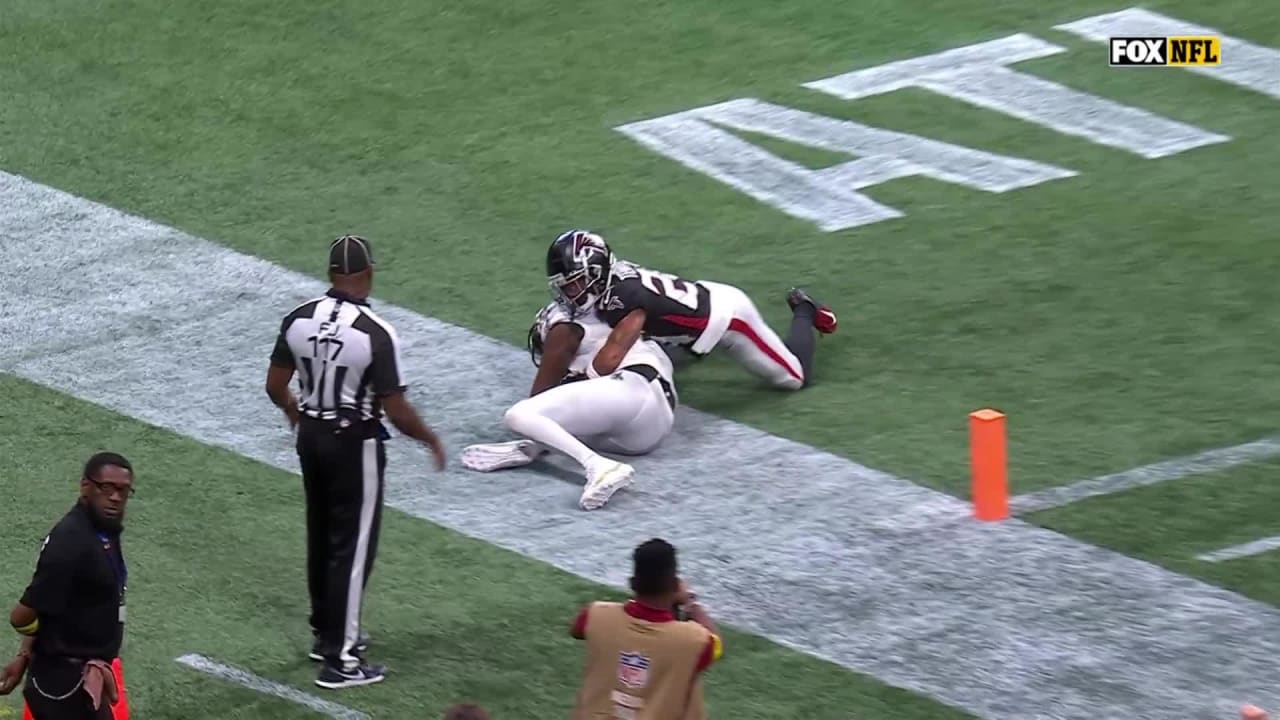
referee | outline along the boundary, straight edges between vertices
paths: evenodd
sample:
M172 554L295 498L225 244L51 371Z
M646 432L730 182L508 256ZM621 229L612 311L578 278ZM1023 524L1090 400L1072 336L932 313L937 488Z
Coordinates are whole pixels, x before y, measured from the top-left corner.
M325 688L355 687L383 681L386 668L364 661L368 641L361 628L363 595L376 553L380 526L386 459L384 441L389 438L380 421L384 412L398 430L431 448L437 470L444 469L445 453L435 433L427 427L407 399L398 336L393 326L373 312L367 299L372 289L374 257L368 240L349 234L332 241L329 254L330 291L301 305L285 315L271 357L265 391L297 431L296 446L302 471L306 503L308 585L311 604L310 623L315 641L311 657L323 663L315 684ZM295 399L288 386L296 371L301 395Z

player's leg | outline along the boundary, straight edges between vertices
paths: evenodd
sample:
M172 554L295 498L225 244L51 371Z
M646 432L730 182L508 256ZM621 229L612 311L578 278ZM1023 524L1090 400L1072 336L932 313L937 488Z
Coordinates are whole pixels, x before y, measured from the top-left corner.
M801 362L805 377L804 385L808 386L812 378L812 368L816 347L814 331L824 334L834 333L837 327L837 317L830 307L817 301L805 289L793 288L788 291L787 302L793 314L788 335L785 343Z
M611 428L608 433L591 439L590 444L600 451L626 455L644 455L656 449L671 432L674 421L674 409L656 381L648 381L637 375L637 379L645 382L645 397L636 415L629 421ZM636 389L637 398L641 396L641 390Z
M732 308L732 319L716 348L727 353L750 372L777 387L793 390L803 387L806 376L806 362L812 358L811 347L806 359L804 344L800 344L801 355L797 356L767 324L750 298L739 288L718 283L705 283L712 291L712 301ZM812 323L805 326L805 332L812 333ZM793 318L793 326L804 322Z
M601 505L615 492L631 483L635 471L629 465L604 457L588 446L583 439L606 435L629 422L639 414L647 398L646 392L641 390L647 383L643 378L627 371L616 375L562 385L521 401L508 410L504 417L504 423L511 431L570 456L582 466L587 480L580 503L583 509L595 509Z
M561 385L516 403L504 414L504 424L509 430L567 455L585 467L601 456L587 444L588 439L608 434L627 423L639 413L646 399L632 381L633 373L624 373L618 377L610 376ZM643 384L644 378L634 376Z
M787 295L793 314L787 338L782 340L766 322L756 306L746 293L736 287L715 283L704 283L713 289L712 301L727 304L733 309L732 320L717 346L754 374L779 388L797 390L807 385L811 377L816 345L815 329L825 333L834 331L836 325L835 316L827 306L819 304L803 291L794 289Z

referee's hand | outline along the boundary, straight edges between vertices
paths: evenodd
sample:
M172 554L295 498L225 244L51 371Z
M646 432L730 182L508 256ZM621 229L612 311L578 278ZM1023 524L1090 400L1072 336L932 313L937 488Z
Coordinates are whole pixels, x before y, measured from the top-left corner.
M284 409L284 412L289 422L291 431L296 429L300 420L300 412L297 406L296 401L292 396Z
M438 471L444 471L446 464L446 457L444 448L438 437L433 437L429 445L429 447L435 459L435 469Z
M387 416L399 431L428 447L435 457L435 466L437 471L442 471L445 467L445 450L438 436L426 425L407 399L403 391L398 391L383 398L383 408Z

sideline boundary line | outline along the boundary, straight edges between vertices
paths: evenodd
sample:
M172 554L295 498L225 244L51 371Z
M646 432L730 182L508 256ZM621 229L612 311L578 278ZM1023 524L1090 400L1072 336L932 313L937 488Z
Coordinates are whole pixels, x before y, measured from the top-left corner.
M1010 509L1013 514L1020 515L1064 506L1091 498L1114 494L1136 488L1219 471L1280 456L1280 434L1239 445L1215 449L1145 465L1116 473L1099 476L1067 485L1044 489L1016 496L1010 499Z
M175 662L203 673L240 686L303 706L337 720L369 720L370 716L364 713L339 704L319 698L292 687L266 679L246 670L218 662L199 654L185 654L175 659Z

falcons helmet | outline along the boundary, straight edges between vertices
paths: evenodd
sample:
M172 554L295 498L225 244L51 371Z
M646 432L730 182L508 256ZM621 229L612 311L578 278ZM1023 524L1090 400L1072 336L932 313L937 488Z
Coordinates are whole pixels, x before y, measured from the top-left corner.
M584 230L570 230L559 235L548 248L546 272L553 297L575 316L589 309L607 295L612 283L612 270L615 259L608 245L600 235Z

